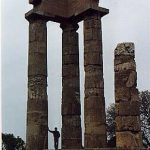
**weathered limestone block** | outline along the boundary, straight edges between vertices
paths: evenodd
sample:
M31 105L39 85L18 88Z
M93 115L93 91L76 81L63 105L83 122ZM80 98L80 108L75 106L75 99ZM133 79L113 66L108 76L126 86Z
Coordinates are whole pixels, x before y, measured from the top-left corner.
M62 141L62 145L64 145L65 143L66 147L73 147L70 149L77 150L81 150L81 148L77 148L77 145L79 145L81 139L79 138L80 139L76 138L77 139L70 138L72 139L63 139ZM68 150L64 148L63 148L63 150Z
M90 134L91 132L96 134L100 132L103 134L105 134L106 126L104 125L102 125L98 123L94 122L93 124L93 121L89 127L88 128L86 124L85 123L85 128L87 128L87 134ZM92 127L95 126L95 128Z
M139 114L139 105L140 107L139 101L129 101L131 102L126 101L122 102L123 101L120 102L115 104L116 110L116 116L138 116Z
M79 60L79 55L75 55L73 54L71 55L64 55L63 59L65 59L63 61L64 65L71 64L78 64Z
M35 21L30 21L29 28L29 56L28 71L28 75L30 76L39 75L43 75L47 76L47 64L46 66L47 60L47 32L46 21L44 20L33 20Z
M104 94L104 90L96 88L89 88L91 89L86 89L85 94L85 98L87 98L91 96L92 98L92 96L96 96L100 97Z
M104 104L103 100L102 102L103 98L104 97L102 97L91 96L87 98L85 102L85 112L86 116L85 114L84 118L86 121L86 122L90 122L90 124L86 123L85 123L87 128L89 124L90 127L91 125L92 123L92 126L98 123L104 125L103 123L105 120L105 115L100 116L102 115L100 114L105 114L105 110L103 106Z
M86 74L85 77L85 86L87 89L94 88L100 88L98 89L103 88L103 81L99 82L99 78L101 77L100 74L95 75L91 74Z
M115 91L116 111L115 109L116 115L116 144L118 148L131 148L142 147L142 141L141 134L140 129L141 131L140 124L139 109L140 105L139 101L138 90L136 89L137 83L137 79L136 66L134 58L135 57L134 50L134 44L132 43L120 43L122 44L118 44L116 49L115 50L115 59L114 64L115 64L114 68L115 74Z
M114 64L115 66L121 64L128 62L132 62L134 58L134 57L130 55L126 55L126 57L123 56L125 55L119 55L121 56L116 56L115 61L114 63L116 64Z
M115 71L117 72L118 71L122 72L130 69L131 70L135 70L135 66L136 67L134 62L130 61L132 62L126 62L119 64L115 66Z
M70 63L72 64L64 65L62 66L63 72L62 76L67 78L68 76L68 78L71 77L78 77L79 75L79 68L75 67L78 65L74 64Z
M71 45L72 49L70 49L70 44L66 45L64 45L64 47L62 51L63 55L77 55L78 53L78 46L76 45Z
M116 131L131 131L135 132L140 131L140 120L138 116L131 116L127 115L129 116L117 116L116 119Z
M39 42L43 42L46 44L48 43L46 43L45 42L47 39L46 34L47 36L47 27L45 26L45 22L47 22L43 19L36 19L38 20L35 20L31 21L33 20L30 21L29 30L29 37L30 35L29 40L29 42L37 42L41 41Z
M95 41L90 41L90 43L88 42L87 41L84 45L85 49L85 53L89 53L96 52L94 53L99 52L100 49L102 49L102 45L99 44L100 41L98 40L93 40ZM93 48L94 46L94 50ZM99 63L99 65L100 65L100 64Z
M33 150L39 150L43 149L43 145L47 145L47 137L41 135L39 138L37 135L30 135L32 136L28 137L28 141L31 141L32 145L31 144L29 148L27 144L26 146L26 149L31 150L35 149ZM34 129L36 129L35 127L32 131L31 129L30 132L35 132ZM40 131L42 132L46 134L45 131L43 132L43 130Z
M97 114L98 109L93 110L92 112L90 109L89 111L85 118L87 122L91 122L93 126L91 127L91 125L85 125L86 127L85 129L86 129L87 132L89 129L88 129L90 127L90 128L93 128L93 127L96 124L92 123L93 121L95 121L97 118L98 120L103 121L105 119L105 116L104 117L102 116L102 117L99 116L99 114ZM88 123L85 123L85 124L88 124ZM93 134L95 134L94 132ZM94 127L95 128L95 127ZM91 130L90 131L91 131Z
M85 53L84 57L85 61L85 63L84 61L85 66L88 65L99 65L99 63L102 58L102 55L100 58L99 53L100 52L90 52L92 53L88 52L90 53Z
M39 103L36 101L35 100L41 99L40 100L44 99L43 100L47 99L47 92L46 94L47 88L47 77L43 75L44 76L38 75L34 76L29 76L28 79L28 97L30 98L30 102L32 100L34 100L34 103ZM35 70L31 70L35 73L37 72ZM36 109L38 109L37 107Z
M72 100L74 101L72 102L65 103L64 101L64 105L68 105L68 107L63 107L62 110L62 115L80 115L81 114L80 105L79 101ZM71 92L70 96L72 94Z
M40 126L42 123L43 126L47 125L47 121L46 120L48 116L46 116L48 115L43 113L43 112L29 112L27 113L28 117L27 122L29 124L34 124L35 126L38 125Z
M106 121L105 114L105 109L104 90L103 69L102 49L102 45L101 24L101 19L100 15L96 14L92 14L88 16L87 16L84 21L84 58L85 78L85 91L84 110L85 130L85 149L88 148L99 148L106 147L106 134L105 119Z
M101 65L100 67L100 63L99 65L85 65L84 70L85 68L85 72L87 72L87 73L92 75L93 74L97 74L98 76L98 74L102 75L101 69L102 71L103 67Z
M103 144L106 142L106 138L105 134L97 134L99 133L95 134L87 134L86 132L85 136L87 140L85 142L86 147L83 149L88 149L89 150L91 148L93 150L94 149L92 145L91 147L91 142L92 144L93 145L95 146L95 149L97 149L101 147L102 147L106 146ZM97 145L98 148L96 148ZM86 148L87 147L89 148Z
M40 45L38 41L31 41L30 43L30 47L29 47L31 51L30 50L30 54L32 51L41 53L41 54L45 53L45 45L46 47L45 42L40 42Z
M69 77L71 78L67 77L69 78L62 78L63 82L63 88L72 88L75 89L73 90L78 89L79 85L78 78L74 77ZM76 95L80 94L78 93L74 94ZM68 93L62 93L65 94L70 94Z
M132 148L138 148L142 147L142 143L141 140L142 138L141 133L137 132L136 134L135 132L133 133L129 131L124 131L126 132L116 132L116 136L117 146L119 148L127 148L132 149L130 148L134 149Z
M88 19L85 23L85 29L89 29L90 30L94 28L99 28L100 30L101 26L99 23L99 20L98 19L94 19L93 17L93 20L91 15L91 20L88 21ZM99 38L99 40L100 40L100 39Z
M115 72L115 78L116 76L115 81L116 85L118 88L121 87L126 88L126 82L128 81L128 77L130 73L130 71L127 71L123 72L119 73L121 72Z
M79 68L79 54L78 37L78 33L76 32L78 28L78 24L76 23L71 23L67 22L60 25L63 31L62 40L62 88L63 86L62 93L62 143L62 148L65 149L78 149L82 148L82 140L81 123L80 114L81 116L80 91Z
M133 87L134 88L130 88L131 96L131 101L139 101L139 93L138 89Z
M129 75L128 79L126 83L126 87L129 87L127 88L132 87L137 85L136 81L137 79L137 75L135 71L131 71Z
M116 48L115 51L115 56L119 56L123 55L126 56L130 56L135 57L135 53L133 52L135 52L135 48L134 43L128 42L130 43L119 43Z
M101 114L100 110L101 111L104 111L105 109L104 107L103 109L104 102L102 101L103 97L97 96L91 96L87 98L86 99L85 103L86 107L85 106L86 110L84 110L88 112L86 113L90 113L89 110L93 111L97 111L92 108L94 108L99 110L99 114Z
M29 49L29 55L28 60L29 58L28 65L28 91L27 112L27 140L26 138L27 146L26 150L35 150L48 149L48 128L47 130L48 124L48 111L47 90L47 33L46 20L42 19L37 20L33 20L29 19Z
M47 104L48 106L47 102L43 103L43 101L36 101L36 104L34 99L30 99L30 101L28 103L28 107L29 111L31 108L34 112L35 111L38 109L38 111L42 111L47 109Z
M74 115L73 118L70 114L70 116L68 115L66 116L65 116L62 123L64 127L62 129L63 141L61 141L66 143L63 143L68 145L66 146L72 147L69 149L78 148L82 148L80 147L79 147L79 143L78 144L76 143L77 145L70 145L67 143L72 143L73 140L73 144L74 143L76 139L76 142L80 142L79 139L81 140L81 135L82 137L81 132L82 134L81 129L81 120L79 115ZM72 126L69 125L72 124Z
M125 101L129 101L131 99L130 90L130 89L122 87L116 87L115 90L115 100L116 102Z

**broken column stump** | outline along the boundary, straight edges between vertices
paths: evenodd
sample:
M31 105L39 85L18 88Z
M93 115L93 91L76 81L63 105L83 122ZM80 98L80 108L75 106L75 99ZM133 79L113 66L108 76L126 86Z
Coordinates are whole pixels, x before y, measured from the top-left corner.
M114 70L115 72L115 92L116 112L116 146L119 148L138 148L142 147L142 141L140 125L139 109L140 105L138 93L138 89L136 88L137 84L137 76L135 60L134 61L135 56L134 47L134 43L120 43L115 50Z

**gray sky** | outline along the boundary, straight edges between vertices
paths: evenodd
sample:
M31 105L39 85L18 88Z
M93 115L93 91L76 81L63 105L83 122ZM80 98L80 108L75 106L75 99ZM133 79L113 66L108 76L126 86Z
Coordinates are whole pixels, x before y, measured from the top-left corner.
M28 22L24 18L25 13L33 7L27 3L29 1L15 0L2 0L2 48L2 131L8 133L14 133L15 136L21 136L25 141L26 113L27 91L27 66L28 44ZM149 68L150 60L150 1L149 0L101 0L101 6L110 9L110 13L102 19L103 37L104 68L105 90L105 97L107 106L114 101L113 72L113 52L118 42L135 42L136 51L135 49L138 78L138 86L139 90L150 90L150 70ZM58 125L59 131L61 128L61 108L60 106L61 98L61 30L58 24L49 21L47 25L48 27L48 86L49 108L49 127L53 128ZM80 65L81 73L80 71L81 81L81 102L83 107L84 93L84 83L83 52L83 27L81 22L79 31L80 45ZM49 135L50 140L53 138ZM83 115L83 108L82 113Z

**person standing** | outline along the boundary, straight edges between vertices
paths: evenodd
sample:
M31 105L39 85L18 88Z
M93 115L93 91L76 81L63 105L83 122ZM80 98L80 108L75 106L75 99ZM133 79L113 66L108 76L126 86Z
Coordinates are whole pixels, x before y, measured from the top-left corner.
M53 131L48 128L48 131L53 134L54 140L54 145L55 149L58 149L59 141L60 134L58 130L57 131L57 127L56 126L54 131Z

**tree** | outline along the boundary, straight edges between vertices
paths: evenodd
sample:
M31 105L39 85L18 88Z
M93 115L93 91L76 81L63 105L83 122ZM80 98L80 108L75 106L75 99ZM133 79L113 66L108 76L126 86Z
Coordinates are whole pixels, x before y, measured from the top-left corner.
M143 144L146 148L150 147L150 91L141 91L139 95L141 103L140 111L141 125L142 134L143 140Z
M12 134L3 134L2 132L2 149L5 150L25 150L25 144L23 140L18 136L17 138Z
M106 112L106 123L107 127L106 125L107 129L107 133L108 147L111 147L112 148L116 146L115 130L115 104L111 104L107 109Z
M143 144L145 148L149 148L150 146L150 91L143 91L139 93L140 103L141 103L140 108L140 114L141 124L141 128L143 140ZM116 140L115 135L115 104L111 104L107 109L106 114L107 133L108 145L110 147L115 147Z

